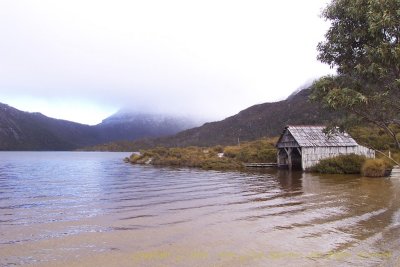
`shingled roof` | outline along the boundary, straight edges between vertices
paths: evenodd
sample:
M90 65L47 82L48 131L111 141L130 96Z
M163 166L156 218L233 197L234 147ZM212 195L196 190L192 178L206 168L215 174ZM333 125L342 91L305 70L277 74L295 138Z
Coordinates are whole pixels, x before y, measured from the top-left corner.
M347 133L338 131L332 134L326 135L324 132L325 126L287 126L284 131L288 130L300 147L339 147L358 146L355 140Z

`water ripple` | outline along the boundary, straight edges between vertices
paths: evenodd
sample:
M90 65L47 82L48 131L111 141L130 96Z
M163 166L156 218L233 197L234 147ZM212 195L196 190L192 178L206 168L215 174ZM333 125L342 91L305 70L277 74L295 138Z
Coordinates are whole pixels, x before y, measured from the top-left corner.
M224 251L243 247L255 252L267 249L284 252L291 251L304 255L300 261L285 259L295 265L332 265L329 258L332 253L352 251L362 247L364 251L378 252L398 248L398 238L393 237L400 233L400 181L371 179L348 176L314 176L310 174L271 170L261 173L248 173L205 171L192 169L157 168L124 164L121 159L128 155L121 153L50 153L10 152L0 154L0 265L29 264L67 258L80 253L115 251L119 253L125 249L147 249L173 243L182 247L199 246ZM377 258L368 260L365 256L360 262L355 256L345 261L355 265L376 264ZM58 250L45 246L46 242L59 244ZM68 240L68 249L60 245ZM318 252L318 257L306 256ZM40 254L35 247L41 247ZM97 242L97 237L105 242Z

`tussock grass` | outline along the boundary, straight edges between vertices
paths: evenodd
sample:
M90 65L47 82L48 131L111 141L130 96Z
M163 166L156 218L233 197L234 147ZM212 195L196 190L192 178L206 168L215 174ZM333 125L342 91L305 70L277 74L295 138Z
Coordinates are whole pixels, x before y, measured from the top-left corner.
M367 160L366 160L362 167L361 172L363 176L368 177L384 177L387 169L391 168L385 160L381 159L369 159Z
M360 174L362 166L367 159L363 156L353 154L348 155L343 155L331 158L321 160L317 165L312 168L313 173L314 172L332 174Z

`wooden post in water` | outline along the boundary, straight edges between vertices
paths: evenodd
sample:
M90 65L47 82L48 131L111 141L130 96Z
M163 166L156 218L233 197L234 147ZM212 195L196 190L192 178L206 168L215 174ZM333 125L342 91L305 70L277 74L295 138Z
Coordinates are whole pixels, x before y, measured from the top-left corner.
M287 152L288 160L288 167L291 172L292 169L292 158L291 156L292 152L292 148L285 148L286 154Z
M277 149L277 166L280 167L281 165L280 153L280 149Z

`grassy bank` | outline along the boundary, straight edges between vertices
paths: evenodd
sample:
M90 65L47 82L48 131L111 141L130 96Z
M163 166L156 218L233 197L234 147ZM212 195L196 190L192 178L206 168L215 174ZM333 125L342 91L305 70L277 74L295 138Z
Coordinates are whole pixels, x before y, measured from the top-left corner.
M141 150L139 155L133 153L128 160L131 164L149 164L159 166L197 167L195 168L218 170L240 170L244 168L244 163L255 162L276 162L275 138L271 138L267 139L262 139L250 142L246 142L239 145L233 146L196 147L174 148L167 148L161 147L145 150Z

